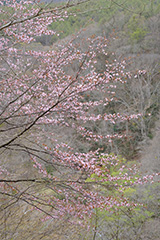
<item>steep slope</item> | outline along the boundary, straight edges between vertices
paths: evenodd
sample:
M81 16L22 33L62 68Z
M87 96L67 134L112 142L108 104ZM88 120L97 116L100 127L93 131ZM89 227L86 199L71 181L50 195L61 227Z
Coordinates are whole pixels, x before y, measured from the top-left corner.
M143 172L151 173L154 172L159 172L160 170L160 115L156 124L154 131L154 135L155 135L152 140L151 140L146 144L143 146L142 150L142 154L140 160L140 161L142 165L141 167Z

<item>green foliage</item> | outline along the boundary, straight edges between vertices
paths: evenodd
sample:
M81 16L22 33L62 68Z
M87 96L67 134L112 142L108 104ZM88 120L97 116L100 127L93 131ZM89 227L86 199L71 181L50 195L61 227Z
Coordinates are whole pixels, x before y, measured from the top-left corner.
M130 39L133 42L137 42L135 43L142 41L147 33L147 30L145 26L144 27L145 19L142 17L138 17L140 16L133 15L130 19L128 24L128 28Z
M142 28L138 27L137 27L135 31L131 33L130 34L130 39L133 41L139 42L144 39L145 35L146 35L147 31Z
M104 210L96 209L94 218L91 220L91 224L95 227L95 223L96 221L96 225L97 233L99 233L103 236L108 238L107 239L117 240L134 239L141 239L139 236L141 232L141 226L149 219L153 216L153 213L149 211L144 208L137 207L133 209L125 207L121 207L121 208L116 209L116 211L111 211L109 212Z
M141 41L144 37L148 31L141 24L141 19L145 19L154 15L158 13L160 8L160 0L154 2L149 0L135 0L125 1L125 3L121 0L116 1L117 4L111 3L111 1L102 0L96 1L98 0L93 0L89 2L79 5L68 10L69 17L63 21L53 22L52 23L49 28L57 32L58 35L54 35L51 39L47 40L46 41L44 36L39 37L36 39L45 45L51 44L59 39L62 39L70 35L75 33L81 29L87 27L91 22L95 22L102 26L106 23L111 19L117 15L122 14L129 19L129 28L134 26L134 30L129 29L129 33L131 41ZM132 12L137 14L137 21L133 20L136 14L131 15L131 16L127 14ZM50 6L52 8L58 4L63 5L63 3L51 3ZM8 8L9 15L12 15L13 9ZM7 21L7 16L3 16L2 12L0 19L6 19ZM50 36L46 36L47 39ZM140 17L138 20L138 15ZM138 26L137 24L138 21Z
M103 182L99 188L99 192L103 192L103 195L107 197L113 197L117 200L122 198L126 199L126 204L122 206L117 205L112 207L108 210L99 208L95 209L95 213L93 218L91 220L91 224L97 232L97 237L100 233L104 238L115 240L130 239L140 239L139 234L141 227L147 220L153 218L154 214L153 208L150 208L149 202L155 201L155 197L152 198L152 191L151 184L149 188L145 189L141 196L139 198L139 189L131 185L126 187L126 180L118 180L116 185L121 185L122 187L117 188L113 185L110 189L108 186L112 183L109 181L107 181L107 177L103 177L106 181ZM128 169L131 169L135 162L128 162L120 156L116 157L113 153L108 156L112 157L114 164L110 164L105 157L100 158L101 164L104 163L101 167L104 170L107 165L108 174L114 177L129 174ZM102 174L100 177L96 174L92 174L86 181L97 181L102 179ZM139 176L133 172L133 176L131 182L134 182ZM127 203L134 203L129 206ZM155 188L157 185L155 182ZM136 200L138 197L138 203ZM127 237L131 235L133 237ZM121 169L123 165L123 170ZM99 239L98 237L95 239Z
M117 0L116 3L118 4L114 4L109 1L103 0L95 1L97 0L93 0L87 3L79 5L76 7L72 7L68 12L69 17L64 20L65 21L54 22L50 25L50 29L56 31L58 35L54 35L49 41L44 41L44 36L37 38L37 40L45 44L47 43L51 44L59 39L62 39L68 36L77 32L81 29L86 27L93 22L97 23L101 26L108 22L116 15L122 14L129 19L129 29L129 35L131 40L139 42L143 39L148 30L141 25L142 19L145 20L149 15L149 17L157 13L158 5L160 8L160 1L157 1L154 5L148 0L131 0L124 3L122 0ZM137 13L137 16L141 15L141 19L133 20L135 14L128 16L128 11L131 12ZM50 7L53 7L52 3ZM137 24L138 21L138 26Z
M47 173L52 175L55 170L55 168L51 165L46 165L46 169Z
M73 34L78 31L79 31L79 29L88 25L90 21L89 18L89 17L82 18L78 16L77 17L71 16L69 18L64 21L57 22L53 22L50 26L50 30L51 29L55 31L60 35L54 35L52 38L52 42L54 42L58 40L58 39L62 39L68 36L69 35Z
M138 173L134 173L134 171L132 171L133 166L135 166L135 162L133 161L127 162L126 159L121 156L116 156L112 153L107 156L109 157L100 157L100 161L97 165L97 166L101 171L101 175L99 176L98 174L94 173L85 181L87 182L102 181L100 189L104 187L103 191L106 195L107 196L113 196L118 198L122 195L127 197L131 195L131 194L135 192L135 188L134 188L133 184L139 176ZM129 176L129 180L126 179L125 176ZM114 178L114 182L112 178L112 176Z
M129 188L131 187L128 188L124 190L124 195L128 196L132 196L132 194L133 194L137 191L133 188Z

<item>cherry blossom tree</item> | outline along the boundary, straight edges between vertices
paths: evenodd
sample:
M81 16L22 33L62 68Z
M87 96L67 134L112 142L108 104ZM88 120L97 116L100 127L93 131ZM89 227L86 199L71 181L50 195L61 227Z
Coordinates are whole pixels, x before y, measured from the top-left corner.
M103 121L106 126L112 126L116 123L122 123L139 117L141 113L131 115L116 113L117 114L98 113L97 109L103 108L112 102L116 101L116 95L115 91L117 84L125 84L127 78L132 76L126 69L126 62L113 59L112 63L107 61L107 48L108 40L102 36L92 36L79 42L77 35L65 45L58 45L46 51L29 49L30 43L35 41L37 36L58 34L48 29L52 21L64 21L68 16L67 10L73 6L87 2L87 0L74 2L70 1L57 7L51 4L46 4L35 1L22 1L8 0L1 1L0 46L0 60L1 64L0 71L1 90L0 99L1 103L0 124L1 141L0 141L1 157L2 161L8 153L26 154L38 172L37 177L31 176L26 178L15 174L2 162L0 169L0 194L8 199L2 205L2 211L20 200L45 214L44 219L66 218L72 220L75 216L80 222L89 218L95 213L94 209L104 209L108 211L126 205L132 208L137 204L123 196L123 192L126 188L152 180L154 175L140 178L136 165L127 168L123 160L113 154L109 154L98 148L91 152L90 144L95 143L112 144L114 139L121 139L126 137L122 134L111 134L104 131L99 134L95 129L88 127ZM90 146L82 151L73 144L74 140L60 137L66 134L68 130L70 137L83 139L83 144ZM119 194L111 195L107 192L111 189L115 190ZM103 64L99 63L100 56L104 60ZM47 166L54 171L47 171ZM76 66L73 71L72 65ZM43 192L38 190L44 188Z

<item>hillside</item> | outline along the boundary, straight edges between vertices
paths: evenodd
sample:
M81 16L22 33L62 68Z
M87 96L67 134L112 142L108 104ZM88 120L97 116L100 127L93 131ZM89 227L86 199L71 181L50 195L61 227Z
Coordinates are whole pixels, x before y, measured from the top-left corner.
M160 40L160 0L154 1L147 0L117 1L94 0L68 9L68 15L64 14L64 20L51 21L49 16L47 31L56 31L56 34L39 34L34 21L29 25L32 29L26 28L17 43L17 32L23 30L23 24L13 26L14 35L3 30L0 36L1 42L6 33L7 39L4 43L0 58L2 65L0 69L0 79L3 84L1 94L0 132L1 136L0 169L0 239L5 240L67 240L150 240L159 240L159 180L158 176L160 168L160 52L159 44ZM0 20L4 19L5 25L7 20L6 11L12 20L10 24L14 22L17 16L12 13L17 11L17 15L21 12L22 6L17 10L3 6ZM54 4L59 3L60 9L56 17L63 13L64 1L56 0L49 4L49 9L54 8ZM23 38L28 30L30 38L32 33L35 41L29 43L23 42ZM101 85L101 82L109 72L110 80ZM41 26L45 23L43 17L40 22L35 22ZM28 5L24 11L31 13ZM104 197L107 207L102 207ZM105 38L105 51L103 41ZM69 1L76 3L80 1ZM21 100L17 99L19 95Z

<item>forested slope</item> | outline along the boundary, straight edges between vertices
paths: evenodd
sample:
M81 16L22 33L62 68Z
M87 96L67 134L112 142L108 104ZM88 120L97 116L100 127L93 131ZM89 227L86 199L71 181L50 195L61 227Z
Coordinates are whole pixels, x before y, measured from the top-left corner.
M13 37L15 44L1 51L1 80L5 79L6 93L2 99L5 112L8 107L14 103L16 86L20 86L17 93L22 96L27 93L27 100L20 102L20 107L15 106L8 115L5 123L2 117L1 132L1 145L3 146L8 139L12 139L16 132L21 137L2 148L0 163L7 171L1 171L1 194L0 237L5 240L38 239L48 240L55 239L86 240L115 239L128 240L159 240L159 232L158 227L159 221L159 199L158 192L159 188L158 175L152 185L153 176L159 173L159 130L160 88L160 1L139 0L123 1L119 0L113 1L98 0L84 3L67 9L68 14L64 13L63 19L50 22L46 31L56 31L56 34L33 34L34 41L29 44L22 40L16 43L17 34L23 25L15 30L15 39L11 34L7 37L9 44ZM3 6L1 18L5 24L8 19L6 12L12 16L11 23L15 21L14 8ZM23 129L30 124L37 113L45 116L31 130L21 135ZM48 1L48 9L54 8L56 2L60 10L67 5L64 1ZM15 80L15 89L11 92L14 98L6 105L9 89L8 80L11 88ZM109 209L103 208L99 203L106 196L106 204L111 204ZM47 110L56 98L59 108L54 108L51 112ZM104 84L100 84L110 73L110 80ZM29 84L33 84L33 91L27 92L28 87L32 89ZM78 90L77 98L71 95ZM142 169L142 177L138 173L138 169ZM0 35L2 40L7 30ZM66 1L70 3L77 3L81 1ZM40 25L45 23L43 17ZM84 219L81 213L86 213ZM42 9L46 5L42 2ZM97 203L92 199L99 199ZM105 38L105 51L103 41ZM149 176L151 181L147 183ZM63 209L66 214L63 217Z

